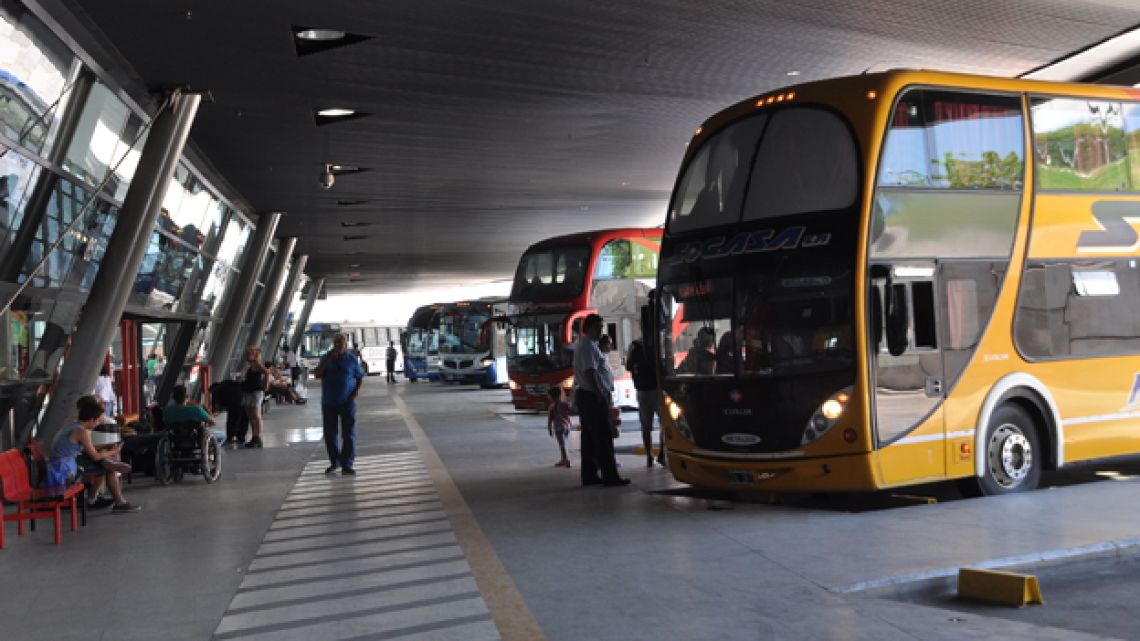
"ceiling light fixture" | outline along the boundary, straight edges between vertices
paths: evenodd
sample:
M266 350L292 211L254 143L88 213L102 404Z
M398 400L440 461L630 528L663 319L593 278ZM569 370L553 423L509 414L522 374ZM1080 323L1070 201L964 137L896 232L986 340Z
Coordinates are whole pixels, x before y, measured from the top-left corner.
M797 76L798 76L802 73L798 70L790 70L786 72L786 76L792 77Z
M317 111L317 116L328 117L343 117L352 115L356 113L356 111L352 109L342 108L327 108L325 109L321 109Z
M339 40L344 38L348 34L342 30L319 28L309 28L296 31L295 37L302 40L323 42Z

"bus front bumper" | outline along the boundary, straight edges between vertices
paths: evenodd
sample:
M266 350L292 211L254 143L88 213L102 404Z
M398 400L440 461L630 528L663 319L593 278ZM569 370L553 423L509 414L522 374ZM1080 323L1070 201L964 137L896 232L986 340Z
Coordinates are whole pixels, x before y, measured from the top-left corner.
M874 459L870 453L811 458L730 459L696 453L669 449L667 463L676 479L694 486L740 492L772 492L871 491L879 488L874 473Z

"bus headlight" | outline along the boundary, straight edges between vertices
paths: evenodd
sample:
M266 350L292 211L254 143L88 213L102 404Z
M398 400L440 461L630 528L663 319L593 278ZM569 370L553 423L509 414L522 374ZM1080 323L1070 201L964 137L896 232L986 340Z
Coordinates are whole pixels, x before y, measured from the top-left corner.
M813 414L804 430L800 445L805 445L816 440L834 426L843 413L851 395L851 388L849 387L835 393L821 404Z
M484 367L488 367L495 363L495 359L488 357L484 357L481 361L481 365Z
M508 386L510 390L517 390L521 387L516 381L512 380L508 380Z
M683 409L669 395L665 394L662 397L663 403L669 415L681 436L691 443L695 443L695 438L683 414Z

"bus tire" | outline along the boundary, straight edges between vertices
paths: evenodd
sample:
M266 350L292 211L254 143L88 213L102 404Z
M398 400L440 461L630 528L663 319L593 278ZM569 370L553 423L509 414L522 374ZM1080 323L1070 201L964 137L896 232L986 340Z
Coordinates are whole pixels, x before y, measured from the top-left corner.
M1007 403L998 407L991 416L987 432L985 451L979 454L985 456L983 463L984 473L978 480L979 488L984 495L998 495L1032 490L1036 488L1040 480L1044 457L1036 425L1028 413L1016 404Z
M361 363L361 368L363 372L364 376L370 376L369 368L368 367L367 362L362 360Z

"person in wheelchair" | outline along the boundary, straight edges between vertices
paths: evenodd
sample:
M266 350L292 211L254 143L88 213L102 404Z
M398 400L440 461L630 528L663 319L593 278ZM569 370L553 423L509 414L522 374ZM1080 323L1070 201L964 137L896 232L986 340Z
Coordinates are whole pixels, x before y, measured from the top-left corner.
M92 433L102 422L104 407L103 400L96 396L82 396L76 403L78 420L63 427L54 437L50 450L47 482L49 486L69 484L82 474L90 489L88 505L93 508L107 507L109 503L103 503L96 497L105 482L113 495L114 513L130 513L140 511L141 507L126 500L122 492L119 474L131 471L131 466L114 460L121 447L121 443L97 449L92 440Z
M187 391L185 385L177 385L172 390L171 403L163 409L162 418L165 425L171 425L178 423L186 423L199 422L211 427L216 424L214 417L204 408L200 404L188 402ZM210 429L211 434L219 444L225 443L226 433L216 429Z
M181 481L185 473L202 474L208 484L220 478L221 464L221 447L227 436L220 431L209 427L215 423L214 418L201 405L188 403L186 387L178 384L172 391L172 403L164 408L162 418L167 427L155 449L155 479L161 485Z

